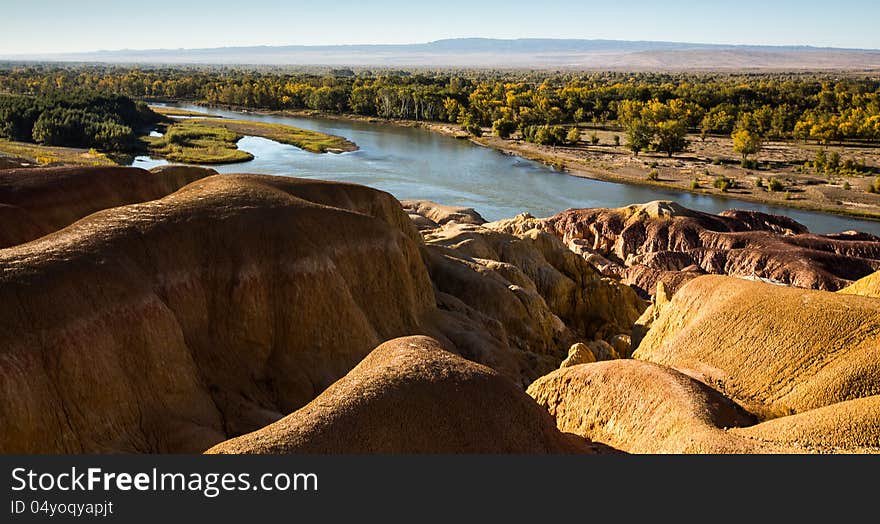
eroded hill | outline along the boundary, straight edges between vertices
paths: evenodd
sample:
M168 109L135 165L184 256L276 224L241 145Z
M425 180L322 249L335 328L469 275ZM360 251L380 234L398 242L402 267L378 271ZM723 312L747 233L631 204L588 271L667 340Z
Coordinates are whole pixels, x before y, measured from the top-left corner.
M0 249L0 416L0 451L10 453L196 452L247 453L440 452L582 453L586 452L685 453L880 452L880 301L875 294L876 273L837 293L667 268L669 276L691 272L668 289L661 278L651 307L637 295L628 271L666 255L728 261L717 271L733 274L754 259L796 284L833 288L851 274L835 263L853 259L869 272L878 240L858 234L811 236L798 224L773 216L736 212L711 217L662 202L613 210L575 210L544 220L524 215L487 224L475 211L412 201L403 206L388 193L357 185L261 175L215 175L203 170L86 169L74 171L35 169L3 178L2 203L29 219L4 221L1 229L10 246Z
M658 281L664 282L668 290L673 291L689 280L702 274L721 274L767 280L793 286L835 291L880 268L880 238L867 234L851 232L829 235L812 234L802 225L786 217L750 211L731 210L715 215L687 209L673 202L658 201L615 209L601 208L567 210L547 219L547 224L574 250L583 254L609 275L616 275L646 294L653 294Z
M497 262L517 274L524 291L514 293L500 276L484 275L481 265L456 255L454 277L486 288L495 295L442 292L435 258L398 202L388 194L361 186L258 175L218 175L202 178L160 199L125 205L128 196L96 202L104 209L33 241L0 250L0 347L4 348L0 362L0 418L14 422L0 430L0 449L6 452L157 452L201 451L221 441L263 427L307 404L383 342L404 335L429 335L468 359L486 364L521 387L559 364L571 338L627 329L644 306L628 288L598 278L587 263L575 263L577 281L563 276L543 254L570 253L553 237L545 250L510 233L502 241L516 246L520 265L536 263L533 276L552 275L542 289L549 299L555 289L605 292L620 301L619 319L613 304L602 304L603 311L589 323L569 329L548 307L532 309L532 302L544 301L536 286L514 262ZM148 172L95 168L76 175L124 185ZM63 193L54 198L70 220L83 213L74 201L65 205ZM496 306L495 299L520 306L521 317ZM31 168L35 181L52 172ZM523 329L522 317L535 321ZM146 192L144 199L161 196Z

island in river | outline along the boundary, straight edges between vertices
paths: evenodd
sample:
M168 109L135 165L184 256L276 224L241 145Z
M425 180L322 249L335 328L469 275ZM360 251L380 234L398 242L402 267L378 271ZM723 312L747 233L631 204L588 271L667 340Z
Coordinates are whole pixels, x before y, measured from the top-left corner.
M237 143L245 136L255 136L269 139L315 153L339 153L357 150L357 145L342 137L282 124L276 124L224 118L201 112L161 106L152 106L154 111L173 120L160 124L162 132L153 133L144 139L147 143L150 154L176 162L198 164L224 164L250 161L255 157L249 152L238 148Z

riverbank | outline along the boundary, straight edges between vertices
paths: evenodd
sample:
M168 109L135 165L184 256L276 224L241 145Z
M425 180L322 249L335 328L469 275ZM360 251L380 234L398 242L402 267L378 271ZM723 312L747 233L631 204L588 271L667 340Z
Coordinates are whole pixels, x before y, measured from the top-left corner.
M843 180L829 180L824 177L797 174L785 169L746 170L725 161L719 165L710 160L693 157L672 157L645 155L634 157L628 153L617 153L609 163L609 153L601 152L597 154L584 147L559 147L543 146L522 141L503 140L496 137L472 137L473 142L509 154L550 165L571 175L613 182L661 188L686 193L715 196L764 204L863 218L880 221L880 196L868 192L868 188L873 182L873 176L859 177L847 177ZM718 179L733 181L733 188L724 191L714 185ZM783 188L772 192L768 187L770 178L779 181ZM656 180L648 178L652 170L656 170Z
M880 170L880 148L865 146L825 146L785 142L767 142L760 156L760 169L744 169L740 165L729 138L689 136L691 144L688 151L670 158L658 153L645 153L635 156L623 146L623 132L594 128L581 128L582 140L575 146L556 147L539 145L519 140L507 140L492 136L490 130L484 128L484 137L474 137L465 132L457 125L448 123L387 119L350 114L336 114L305 110L258 110L216 105L206 106L255 114L376 123L423 129L459 139L466 139L477 145L494 149L503 153L542 163L572 176L756 203L880 221L880 195L868 192L874 181L874 173L858 176L827 176L804 170L803 163L814 157L818 150L823 149L829 154L837 150L841 158L861 162L869 169ZM715 187L716 181L723 178L733 185L725 190ZM772 192L768 187L770 178L776 180L782 187Z
M107 155L96 150L51 146L0 139L0 166L15 167L30 165L63 165L104 166L118 165L117 163Z

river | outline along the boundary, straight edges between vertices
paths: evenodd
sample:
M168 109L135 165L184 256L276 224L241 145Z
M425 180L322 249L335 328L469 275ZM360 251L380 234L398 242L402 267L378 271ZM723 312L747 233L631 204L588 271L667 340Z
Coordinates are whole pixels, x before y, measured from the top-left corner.
M358 183L388 191L399 199L425 199L448 205L472 207L489 220L510 217L525 211L542 218L571 207L616 207L655 200L673 200L686 207L714 213L733 208L753 210L788 216L807 226L812 232L823 233L857 230L880 235L880 222L871 221L724 198L581 178L559 172L547 166L423 129L338 119L310 118L254 114L188 105L174 105L183 109L208 112L224 117L286 124L345 137L361 147L358 151L340 154L315 154L259 137L243 137L238 144L239 148L250 152L256 157L250 162L211 167L222 173L259 173L324 179ZM147 168L168 163L164 160L137 157L132 165Z

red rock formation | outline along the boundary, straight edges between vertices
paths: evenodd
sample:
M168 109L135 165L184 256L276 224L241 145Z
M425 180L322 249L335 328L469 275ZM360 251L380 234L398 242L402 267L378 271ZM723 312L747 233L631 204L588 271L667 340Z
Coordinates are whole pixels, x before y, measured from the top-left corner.
M621 268L608 270L618 274L645 293L652 294L657 282L663 280L671 291L700 272L765 279L799 287L836 290L880 268L880 238L865 234L844 233L835 235L809 234L805 227L788 218L749 211L728 211L715 215L689 210L671 202L654 202L615 209L571 209L546 220L565 242L578 244L618 263ZM675 275L682 270L691 273L682 277Z
M542 221L528 215L521 215L512 219L479 225L451 222L423 232L426 244L426 259L432 280L439 293L453 296L458 303L499 324L501 336L510 346L534 355L535 363L531 368L541 374L557 367L574 341L611 340L615 335L630 334L631 326L647 306L630 287L604 277L584 259L571 251L548 231Z

